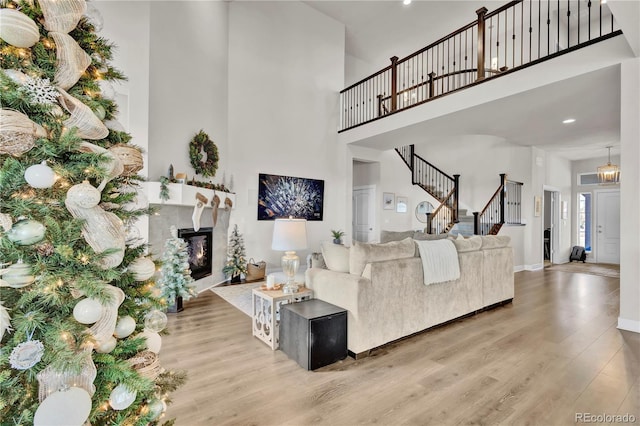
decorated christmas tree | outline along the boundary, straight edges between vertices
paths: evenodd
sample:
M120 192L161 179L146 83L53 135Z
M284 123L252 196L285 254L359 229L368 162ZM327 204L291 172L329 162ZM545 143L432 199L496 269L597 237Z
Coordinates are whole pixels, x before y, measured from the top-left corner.
M165 243L162 259L161 276L157 283L160 285L162 296L169 305L176 304L176 297L182 297L185 301L196 295L193 279L190 272L188 246L185 241L177 236L177 230L173 225L171 228L171 236Z
M84 0L0 0L0 340L0 418L3 424L128 425L156 424L160 421L168 394L183 382L184 375L164 370L159 362L160 334L166 323L162 301L154 291L155 263L145 255L147 247L136 239L135 220L148 211L137 204L142 155L115 119L117 112L112 83L125 77L111 65L112 45L95 33L100 21Z
M228 260L222 272L228 277L230 277L232 282L240 282L241 278L241 274L247 274L247 263L243 238L239 232L237 224L236 224L229 239L228 254L227 252Z

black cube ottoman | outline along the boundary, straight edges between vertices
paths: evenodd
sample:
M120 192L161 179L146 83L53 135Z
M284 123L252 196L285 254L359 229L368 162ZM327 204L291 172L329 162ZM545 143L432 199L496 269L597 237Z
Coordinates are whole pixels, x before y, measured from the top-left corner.
M313 370L333 363L347 357L347 310L318 299L313 299L305 301L283 305L280 312L279 348L302 367L308 370Z

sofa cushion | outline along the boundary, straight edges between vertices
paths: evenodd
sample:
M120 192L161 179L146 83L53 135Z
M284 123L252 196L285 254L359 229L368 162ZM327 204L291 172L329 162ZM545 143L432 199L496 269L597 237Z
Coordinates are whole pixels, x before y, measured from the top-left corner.
M334 271L348 273L350 268L349 267L350 249L340 244L335 244L325 240L321 245L322 256L328 269Z
M464 238L460 233L457 238L453 239L452 240L458 252L461 253L480 250L482 244L482 240L480 236L472 236L468 238Z
M349 273L361 276L367 263L380 261L400 259L414 257L415 253L415 243L412 238L405 238L404 240L377 244L361 243L355 243L351 249L349 259Z
M385 243L393 241L400 241L413 236L414 232L413 230L405 231L390 231L382 230L380 236L380 243Z
M309 256L309 262L308 267L311 268L316 268L327 269L327 267L323 257L322 253L311 253Z
M510 236L490 235L481 237L482 241L482 249L493 249L505 247L509 246L510 242Z

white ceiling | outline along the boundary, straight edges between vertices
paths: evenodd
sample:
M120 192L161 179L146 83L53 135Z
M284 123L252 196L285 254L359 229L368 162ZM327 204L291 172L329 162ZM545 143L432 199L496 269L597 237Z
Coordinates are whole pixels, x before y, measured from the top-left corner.
M519 145L535 145L571 160L575 160L607 156L605 146L613 146L612 155L619 154L620 79L618 67L610 67L556 83L442 117L428 122L428 134L442 142L459 135L494 135ZM392 55L403 57L429 44L474 20L476 10L483 6L491 10L504 5L505 1L440 1L416 0L404 7L401 0L375 1L329 1L315 0L304 3L346 25L346 53L368 63L378 64L372 72L387 66ZM413 138L405 132L426 132L420 125L399 131L393 136ZM562 120L570 116L577 121L570 125L562 124Z

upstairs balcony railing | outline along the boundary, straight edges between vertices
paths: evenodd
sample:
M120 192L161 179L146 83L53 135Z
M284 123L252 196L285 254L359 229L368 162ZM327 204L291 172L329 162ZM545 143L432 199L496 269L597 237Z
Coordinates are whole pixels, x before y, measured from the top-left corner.
M621 34L608 7L599 0L516 0L490 12L484 7L476 11L476 20L418 51L404 58L392 57L390 65L341 91L341 119L339 131L344 131L478 83L540 62L614 36Z

